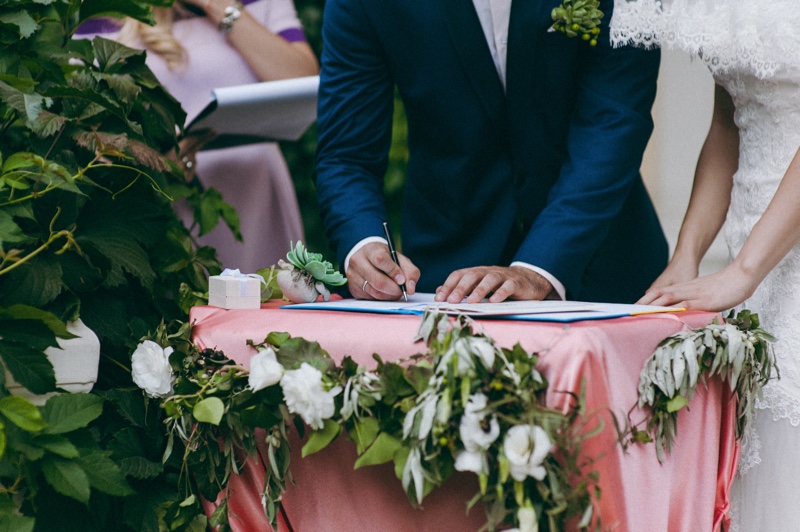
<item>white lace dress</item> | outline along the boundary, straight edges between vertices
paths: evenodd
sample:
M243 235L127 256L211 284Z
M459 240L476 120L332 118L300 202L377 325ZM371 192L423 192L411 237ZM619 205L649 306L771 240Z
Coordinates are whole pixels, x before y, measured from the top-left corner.
M796 0L617 0L612 21L612 41L616 44L660 45L684 50L701 59L708 65L718 83L731 94L736 107L735 120L740 132L739 168L736 174L724 233L731 257L738 253L754 225L767 207L791 161L800 147L800 2ZM758 404L752 430L745 436L737 475L732 492L732 531L769 532L800 531L800 246L795 246L742 306L758 313L764 327L778 338L775 347L781 379L769 381Z

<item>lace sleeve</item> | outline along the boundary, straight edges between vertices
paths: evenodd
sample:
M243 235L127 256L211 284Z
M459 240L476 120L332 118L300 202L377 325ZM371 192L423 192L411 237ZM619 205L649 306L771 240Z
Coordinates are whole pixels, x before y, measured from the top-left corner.
M659 46L683 50L702 59L714 73L736 70L750 71L760 78L771 77L779 66L794 66L800 68L800 34L796 29L800 21L796 0L616 0L611 22L611 41L614 46L632 45L646 47Z

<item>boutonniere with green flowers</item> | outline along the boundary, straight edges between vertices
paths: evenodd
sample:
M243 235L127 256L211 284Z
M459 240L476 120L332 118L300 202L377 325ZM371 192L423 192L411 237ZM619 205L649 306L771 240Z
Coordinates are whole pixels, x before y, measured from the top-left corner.
M575 37L580 36L582 40L586 41L592 46L597 45L597 37L600 32L599 26L604 14L599 8L600 0L564 0L561 4L552 10L551 15L554 23L550 31L562 31L569 37Z

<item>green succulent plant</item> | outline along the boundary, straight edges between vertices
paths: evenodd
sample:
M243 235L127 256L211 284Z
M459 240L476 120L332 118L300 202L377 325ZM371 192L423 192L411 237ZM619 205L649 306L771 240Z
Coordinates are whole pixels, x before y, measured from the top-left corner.
M345 284L347 280L341 273L335 270L330 262L323 260L323 254L317 253L309 252L299 240L296 244L290 244L292 248L287 254L287 259L294 267L307 273L312 276L315 280L320 281L327 285L334 286L340 286Z
M579 35L592 46L597 45L597 37L600 32L599 26L604 14L599 8L599 0L563 0L562 4L552 10L551 16L554 23L551 30L564 32L568 37L575 37Z

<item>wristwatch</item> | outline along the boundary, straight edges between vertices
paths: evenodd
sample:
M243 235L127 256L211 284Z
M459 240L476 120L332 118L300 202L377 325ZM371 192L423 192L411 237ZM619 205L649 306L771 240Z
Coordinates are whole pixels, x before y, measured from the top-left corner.
M220 20L218 27L219 31L224 35L230 32L233 28L234 22L240 18L243 7L241 2L238 0L234 0L231 5L225 8L224 13L225 16Z

